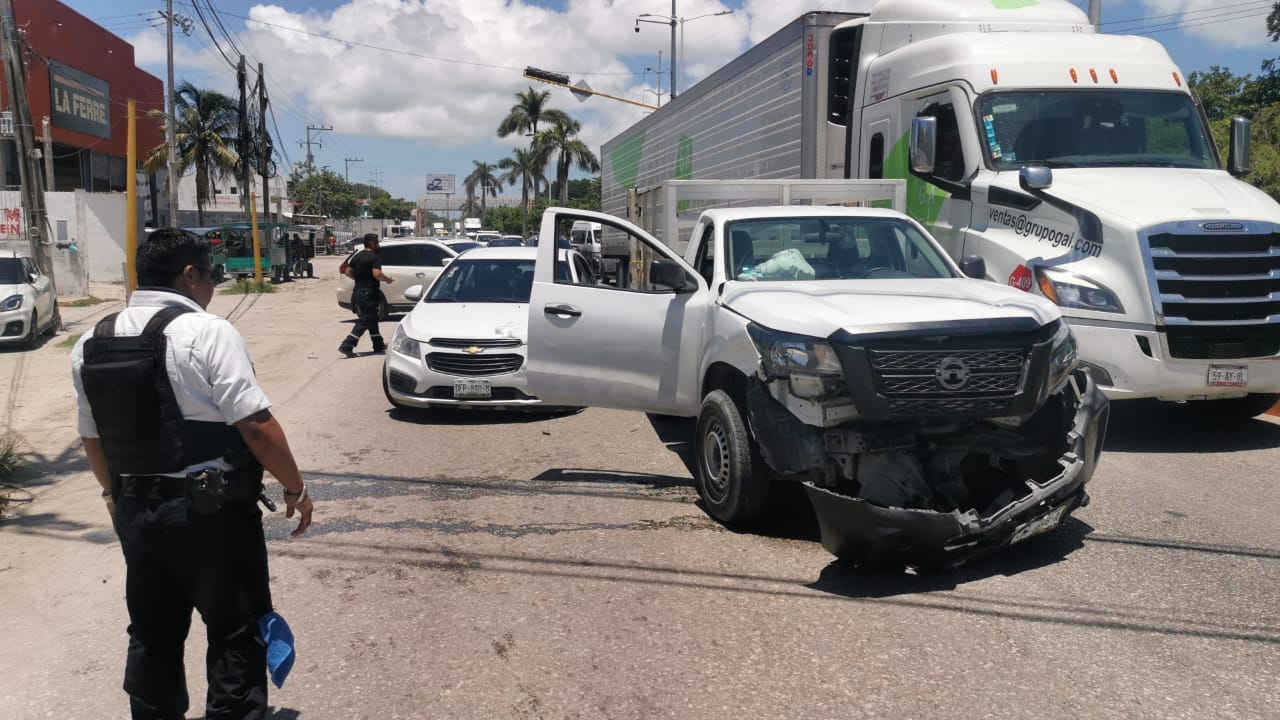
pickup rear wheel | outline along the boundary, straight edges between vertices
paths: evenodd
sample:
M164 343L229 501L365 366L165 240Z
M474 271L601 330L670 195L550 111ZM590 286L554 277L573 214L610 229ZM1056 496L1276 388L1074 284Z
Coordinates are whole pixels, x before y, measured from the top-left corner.
M724 390L714 390L704 399L696 425L695 436L696 488L710 515L724 524L744 524L759 519L768 496L770 477L751 438L740 406Z

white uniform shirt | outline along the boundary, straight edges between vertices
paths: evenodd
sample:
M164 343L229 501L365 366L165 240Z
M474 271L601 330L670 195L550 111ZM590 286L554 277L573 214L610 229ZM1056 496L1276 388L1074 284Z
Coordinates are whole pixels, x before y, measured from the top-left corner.
M232 424L270 407L269 401L257 383L250 358L241 335L227 320L202 310L196 302L178 292L156 289L140 289L132 294L129 305L115 320L115 334L120 337L139 335L153 316L162 308L176 306L189 308L194 311L176 317L164 329L167 345L166 367L177 402L184 419ZM78 402L78 430L82 437L98 437L99 433L84 391L81 375L84 357L84 343L94 335L90 331L80 338L71 354L72 374ZM180 476L200 468L232 469L219 458L169 475Z

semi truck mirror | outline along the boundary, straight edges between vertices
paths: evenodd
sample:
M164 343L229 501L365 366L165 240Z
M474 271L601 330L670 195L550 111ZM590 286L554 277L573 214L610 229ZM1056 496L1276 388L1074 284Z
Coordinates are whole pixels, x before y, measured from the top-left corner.
M913 172L924 174L931 174L934 170L936 155L937 121L935 117L927 116L913 118L910 139L910 154L911 168Z
M1228 166L1229 173L1234 176L1241 177L1248 174L1250 163L1250 136L1251 120L1241 117L1234 117L1231 122L1230 131Z
M970 255L962 258L960 265L961 271L966 277L978 279L986 279L986 272L985 261L983 257L975 255Z
M1021 168L1019 174L1019 182L1022 188L1028 190L1043 190L1049 188L1053 182L1052 170L1046 166L1028 166Z

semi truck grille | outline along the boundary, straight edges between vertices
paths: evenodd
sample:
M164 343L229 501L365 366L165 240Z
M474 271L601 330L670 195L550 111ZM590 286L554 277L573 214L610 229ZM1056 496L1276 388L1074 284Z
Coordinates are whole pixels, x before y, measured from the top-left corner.
M1000 415L1021 388L1026 360L1026 351L1014 348L997 349L965 350L869 351L868 355L875 378L876 390L887 399L892 412L913 415Z
M482 354L442 353L428 353L426 357L427 366L432 370L443 374L467 376L487 376L516 372L522 365L524 356L516 354Z

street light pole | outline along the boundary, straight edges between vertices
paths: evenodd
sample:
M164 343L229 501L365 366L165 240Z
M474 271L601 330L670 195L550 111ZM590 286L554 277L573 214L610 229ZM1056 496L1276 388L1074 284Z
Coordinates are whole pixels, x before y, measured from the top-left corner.
M707 17L726 15L735 13L733 9L728 9L721 11L697 16L690 18L679 18L680 28L680 50L679 59L680 81L680 93L685 92L687 85L687 72L685 56L684 39L684 27L685 23L691 21Z
M671 35L671 44L670 89L669 95L671 100L675 99L677 95L676 90L676 46L677 24L676 0L672 0L672 6L670 19Z

